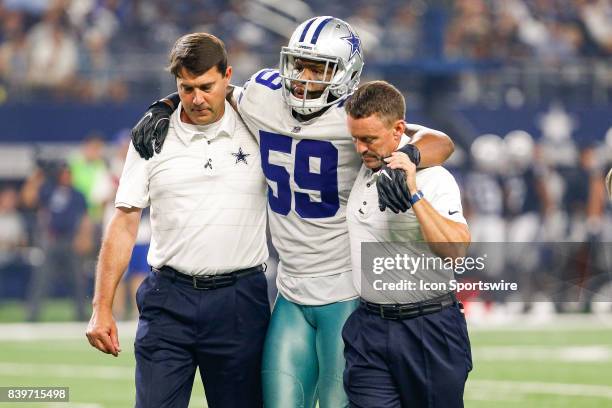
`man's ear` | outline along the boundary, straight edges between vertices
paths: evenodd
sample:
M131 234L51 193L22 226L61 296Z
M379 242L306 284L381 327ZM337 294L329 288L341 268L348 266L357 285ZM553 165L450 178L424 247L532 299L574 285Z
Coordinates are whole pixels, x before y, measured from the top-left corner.
M224 80L225 80L227 84L229 84L231 79L232 73L233 71L231 66L228 66L225 73Z
M393 127L393 136L399 140L404 133L406 128L405 121L400 119L396 121Z

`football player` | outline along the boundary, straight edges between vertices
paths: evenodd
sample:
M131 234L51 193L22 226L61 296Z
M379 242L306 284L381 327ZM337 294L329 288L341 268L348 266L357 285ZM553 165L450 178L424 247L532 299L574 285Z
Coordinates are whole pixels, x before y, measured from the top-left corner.
M344 364L341 330L346 319L356 307L358 294L352 283L346 213L348 196L360 167L361 159L356 153L347 126L343 104L358 85L364 62L359 37L347 23L334 17L313 17L299 25L291 37L288 46L282 48L279 69L264 69L253 75L243 88L235 88L229 97L235 102L237 110L259 143L263 170L268 183L268 212L272 241L279 254L277 284L279 293L273 312L264 349L263 368L264 405L268 408L314 407L318 398L320 408L333 408L349 406L342 385ZM168 127L168 117L179 103L170 96L153 104L133 130L133 143L142 157L149 158L161 150ZM443 133L417 125L408 125L412 143L403 150L416 165L427 166L441 164L453 151L453 142ZM403 173L389 169L390 176L379 188L381 210L406 211L409 197Z

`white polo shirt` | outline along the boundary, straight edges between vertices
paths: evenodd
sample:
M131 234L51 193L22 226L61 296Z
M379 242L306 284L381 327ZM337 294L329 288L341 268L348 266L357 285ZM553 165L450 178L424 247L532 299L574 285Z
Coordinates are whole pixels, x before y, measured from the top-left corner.
M384 292L375 298L368 298L366 291L362 289L362 272L372 277L371 270L362 271L362 242L372 242L385 243L380 255L391 256L398 252L413 247L415 254L436 257L424 243L418 220L412 209L404 213L396 214L389 210L380 212L376 182L380 172L375 172L362 165L350 195L347 207L347 218L351 248L351 259L354 284L362 297L369 301L379 303L408 303L424 300L432 294L416 291L412 294ZM416 178L417 188L423 192L425 198L436 211L450 220L467 224L463 214L459 188L453 176L441 166L435 166L417 171ZM409 279L427 279L427 275L417 273L413 275L394 275L392 280ZM400 146L407 144L410 138L403 135ZM452 278L448 271L439 271L446 278ZM432 280L440 280L441 275Z
M257 143L230 104L226 101L224 115L220 121L207 126L190 125L180 120L181 105L171 116L169 130L161 153L148 160L142 159L131 144L128 152L115 202L116 207L151 207L150 215L152 235L147 259L149 264L156 268L166 265L188 275L210 275L221 274L262 264L268 257L266 238L266 183L261 167L260 153Z

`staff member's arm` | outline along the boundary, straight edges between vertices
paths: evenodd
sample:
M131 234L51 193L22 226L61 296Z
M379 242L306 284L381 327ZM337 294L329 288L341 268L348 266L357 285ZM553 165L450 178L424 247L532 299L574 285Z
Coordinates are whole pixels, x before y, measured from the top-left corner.
M93 313L88 326L86 334L90 344L104 353L111 354L116 357L121 350L119 344L117 327L112 312L112 305L117 286L123 274L127 267L136 238L142 210L138 208L117 208L104 237L97 266L95 289L93 304Z
M425 196L412 205L413 210L419 222L425 241L427 241L432 251L438 256L456 258L464 255L471 238L467 225L463 223L451 220L443 216L428 202ZM402 168L406 173L406 181L410 192L414 194L418 191L416 181L416 166L404 155L394 152L391 157L384 159L390 168Z

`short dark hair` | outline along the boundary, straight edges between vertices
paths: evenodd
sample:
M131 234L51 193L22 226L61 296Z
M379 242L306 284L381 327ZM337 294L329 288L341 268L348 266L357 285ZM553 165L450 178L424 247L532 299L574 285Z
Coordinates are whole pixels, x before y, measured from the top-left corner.
M386 81L373 81L361 85L350 97L345 104L345 110L347 114L356 119L366 118L375 114L388 124L393 123L398 120L403 120L405 117L405 99L398 89Z
M195 75L201 75L213 67L216 66L221 75L225 76L227 65L227 55L224 44L220 39L213 35L208 33L192 33L180 37L175 43L170 53L170 64L167 69L176 77L180 77L180 73L183 67L189 72Z

